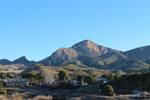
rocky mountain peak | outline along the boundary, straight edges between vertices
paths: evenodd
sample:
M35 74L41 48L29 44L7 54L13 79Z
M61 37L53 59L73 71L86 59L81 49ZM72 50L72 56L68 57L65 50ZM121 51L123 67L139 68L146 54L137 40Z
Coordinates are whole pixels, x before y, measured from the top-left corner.
M80 55L84 54L85 55L90 55L90 54L94 56L96 56L104 54L115 51L115 50L102 46L99 45L89 40L86 40L82 41L72 46L72 48L76 50Z

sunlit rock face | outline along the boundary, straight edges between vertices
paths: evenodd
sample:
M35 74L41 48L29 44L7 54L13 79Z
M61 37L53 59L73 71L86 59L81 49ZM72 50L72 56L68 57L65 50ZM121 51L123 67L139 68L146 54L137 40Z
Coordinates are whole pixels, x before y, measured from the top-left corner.
M79 55L90 56L94 57L97 56L108 53L115 51L115 50L102 46L98 45L97 44L90 41L90 40L87 40L80 42L76 44L73 46L72 47L75 51L76 49L76 51Z

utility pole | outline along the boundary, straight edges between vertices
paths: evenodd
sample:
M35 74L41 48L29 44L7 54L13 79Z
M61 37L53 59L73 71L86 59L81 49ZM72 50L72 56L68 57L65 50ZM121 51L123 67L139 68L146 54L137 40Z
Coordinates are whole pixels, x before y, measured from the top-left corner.
M12 62L12 68L13 66L13 60Z
M49 68L51 63L49 60Z
M126 58L128 59L128 53Z
M54 66L55 64L55 57L54 59Z
M148 68L147 66L147 73L149 69Z

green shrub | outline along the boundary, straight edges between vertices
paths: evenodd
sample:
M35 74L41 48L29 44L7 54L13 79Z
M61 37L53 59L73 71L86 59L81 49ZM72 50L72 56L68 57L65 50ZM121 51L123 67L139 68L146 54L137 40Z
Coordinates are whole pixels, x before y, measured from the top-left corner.
M7 91L6 90L2 90L1 89L0 94L5 95L7 94Z
M104 92L106 96L115 96L114 90L113 89L111 85L106 85L104 89Z

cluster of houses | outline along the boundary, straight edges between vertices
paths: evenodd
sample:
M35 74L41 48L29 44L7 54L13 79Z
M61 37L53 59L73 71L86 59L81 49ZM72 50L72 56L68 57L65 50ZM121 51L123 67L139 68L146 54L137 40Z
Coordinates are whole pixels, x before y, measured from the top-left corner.
M16 86L28 86L28 82L27 79L3 79L4 85L7 86L15 87Z
M85 82L83 82L83 79L81 82L77 82L77 80L73 80L69 82L75 86L84 86L89 85ZM108 82L107 79L103 78L97 78L96 81L97 82L101 81L106 84Z
M86 67L81 69L85 70L94 70L96 68L92 67Z

